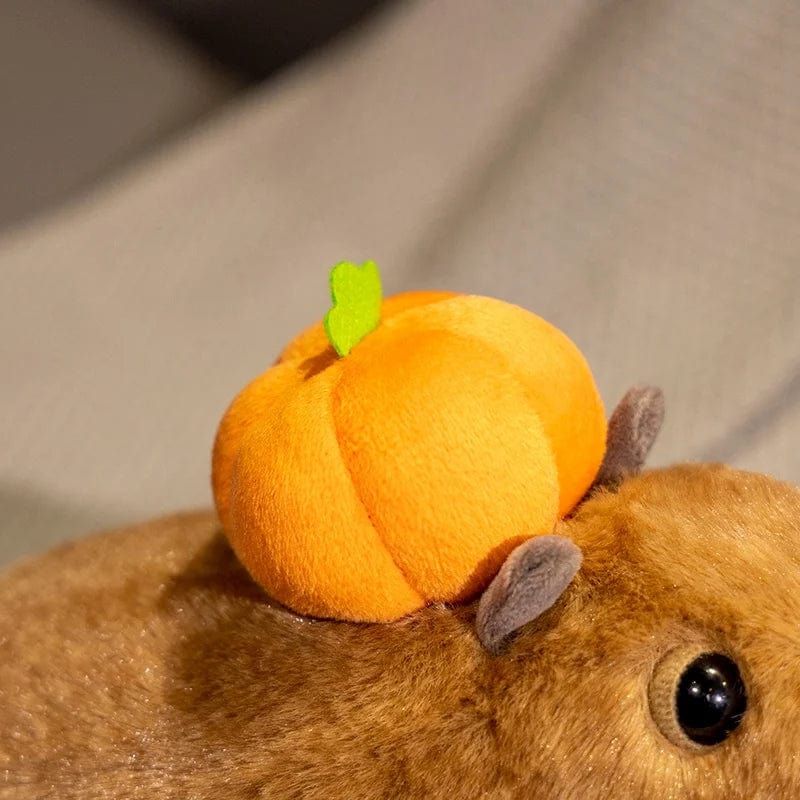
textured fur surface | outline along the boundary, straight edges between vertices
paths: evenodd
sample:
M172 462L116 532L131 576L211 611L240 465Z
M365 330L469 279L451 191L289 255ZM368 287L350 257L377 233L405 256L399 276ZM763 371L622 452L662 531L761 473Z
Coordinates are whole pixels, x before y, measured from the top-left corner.
M315 622L292 615L266 599L231 555L210 515L179 516L70 545L11 571L0 582L0 798L254 800L317 798L549 799L560 800L792 800L800 795L800 679L800 493L790 485L716 466L686 466L628 479L617 492L595 495L558 529L584 551L582 568L559 602L526 627L500 656L489 655L474 634L475 607L431 607L391 626ZM749 708L740 729L716 749L699 750L672 743L653 720L648 697L656 665L698 649L720 650L736 658L748 687Z

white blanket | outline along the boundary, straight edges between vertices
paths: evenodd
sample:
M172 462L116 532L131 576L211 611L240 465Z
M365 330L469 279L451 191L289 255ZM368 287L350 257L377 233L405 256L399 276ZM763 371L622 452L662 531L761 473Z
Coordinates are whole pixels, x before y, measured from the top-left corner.
M0 557L9 558L94 527L209 502L209 451L216 423L235 391L270 363L287 338L327 310L326 271L336 260L374 258L382 268L387 291L431 286L495 295L523 304L564 328L588 356L609 407L630 384L646 380L665 388L669 415L652 463L715 458L800 481L800 6L793 0L676 0L640 3L512 0L492 4L440 0L404 5L331 51L249 97L72 206L0 241L0 442Z

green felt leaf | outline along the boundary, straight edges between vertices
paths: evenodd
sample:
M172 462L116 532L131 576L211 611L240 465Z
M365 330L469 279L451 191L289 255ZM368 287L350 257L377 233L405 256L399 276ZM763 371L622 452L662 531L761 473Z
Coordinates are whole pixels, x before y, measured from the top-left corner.
M350 262L341 262L334 267L330 274L330 282L333 305L325 317L324 325L327 336L339 356L346 356L359 342L379 325L382 299L382 290L380 277L377 266L370 260L359 266Z

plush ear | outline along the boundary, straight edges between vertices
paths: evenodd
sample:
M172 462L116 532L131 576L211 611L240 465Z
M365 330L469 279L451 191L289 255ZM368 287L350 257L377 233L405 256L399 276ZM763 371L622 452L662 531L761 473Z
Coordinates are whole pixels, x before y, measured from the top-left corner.
M582 558L580 549L569 539L554 535L534 537L513 550L479 601L476 622L477 636L489 652L497 654L517 630L540 615L555 603L573 579L580 566Z
M613 412L608 425L606 454L592 489L602 486L616 487L628 476L637 474L642 469L664 421L664 396L660 388L648 386L639 386L629 390Z

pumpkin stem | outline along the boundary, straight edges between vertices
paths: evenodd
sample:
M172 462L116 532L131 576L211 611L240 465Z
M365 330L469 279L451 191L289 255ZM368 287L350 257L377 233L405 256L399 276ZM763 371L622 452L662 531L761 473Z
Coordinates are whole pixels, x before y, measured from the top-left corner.
M374 262L367 261L360 266L350 262L342 262L333 267L330 274L330 285L333 305L324 318L324 326L327 337L339 356L345 356L361 341L379 325L381 316L382 290L381 281L378 269Z

